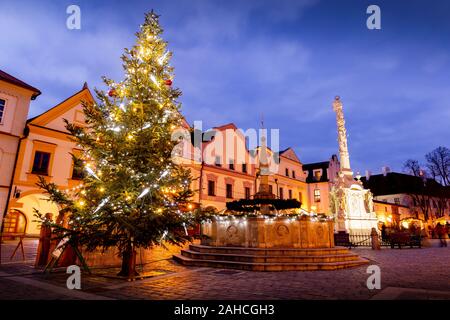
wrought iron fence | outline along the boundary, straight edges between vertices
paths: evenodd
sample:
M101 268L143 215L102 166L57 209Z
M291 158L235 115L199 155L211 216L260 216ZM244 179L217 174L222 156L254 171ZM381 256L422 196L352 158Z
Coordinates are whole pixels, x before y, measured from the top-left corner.
M351 234L346 237L338 236L336 233L335 238L335 245L337 246L354 247L371 247L372 245L372 239L370 234ZM386 240L388 239L382 239L381 235L382 234L378 233L379 241L381 246L387 247L391 245L389 241Z

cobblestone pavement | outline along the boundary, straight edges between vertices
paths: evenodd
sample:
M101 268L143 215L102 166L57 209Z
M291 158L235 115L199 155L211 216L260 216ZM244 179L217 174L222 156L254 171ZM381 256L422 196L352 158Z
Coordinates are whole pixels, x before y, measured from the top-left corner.
M30 263L9 263L0 266L0 299L149 299L153 300L168 299L202 299L206 300L223 299L243 299L247 300L278 299L450 299L450 248L396 249L383 249L379 251L358 248L352 251L370 260L370 264L378 265L381 270L381 290L369 290L365 284L369 275L366 271L367 266L335 271L285 272L255 272L206 268L186 267L178 264L171 259L157 260L145 266L142 273L151 276L144 279L128 282L114 276L119 269L93 269L93 275L82 273L82 290L67 290L66 285L67 275L64 270L58 270L46 277L38 270L34 269Z

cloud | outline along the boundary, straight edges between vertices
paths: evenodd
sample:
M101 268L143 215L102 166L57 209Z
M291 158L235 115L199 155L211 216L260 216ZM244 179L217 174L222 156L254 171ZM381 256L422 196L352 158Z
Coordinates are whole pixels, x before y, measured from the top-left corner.
M82 31L69 31L65 26L67 2L43 1L39 2L2 0L0 27L2 32L1 68L42 90L43 94L32 104L30 116L42 112L80 89L85 80L91 87L100 86L102 74L118 80L122 77L120 54L134 42L134 33L143 19L143 13L153 7L161 16L165 37L174 53L172 61L176 75L174 84L182 90L183 111L189 121L204 120L206 128L233 121L241 128L257 127L262 113L267 127L280 128L282 148L293 146L304 162L323 161L337 151L335 115L331 108L332 98L339 93L344 101L352 163L359 168L377 170L383 165L400 166L404 158L419 157L439 144L448 145L450 114L450 90L447 78L449 71L448 56L449 44L432 35L418 39L410 36L410 28L403 30L399 21L389 20L382 32L369 34L365 27L365 10L358 17L347 3L335 7L329 3L310 0L260 1L128 1L78 1L82 11ZM432 21L444 31L450 30L448 20ZM405 14L401 8L389 7L389 14ZM353 28L361 22L361 29Z

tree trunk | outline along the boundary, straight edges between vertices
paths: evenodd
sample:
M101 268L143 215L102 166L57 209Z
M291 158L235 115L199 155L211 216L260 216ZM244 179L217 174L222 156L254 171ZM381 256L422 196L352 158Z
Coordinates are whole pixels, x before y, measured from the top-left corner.
M132 246L131 247L131 243L123 253L122 258L122 266L121 270L118 274L118 276L123 276L128 278L132 278L139 275L139 274L136 270L136 252Z

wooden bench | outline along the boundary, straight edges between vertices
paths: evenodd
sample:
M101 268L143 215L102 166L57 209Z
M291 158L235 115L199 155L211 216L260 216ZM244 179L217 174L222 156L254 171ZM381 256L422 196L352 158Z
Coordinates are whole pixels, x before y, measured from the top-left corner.
M397 245L400 250L403 246L408 246L412 248L415 246L421 248L421 236L419 235L412 235L406 232L394 232L396 233L392 233L387 236L387 240L389 241L391 248L393 248Z

